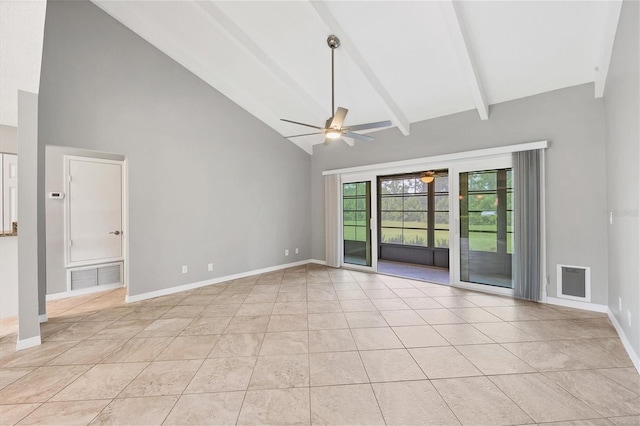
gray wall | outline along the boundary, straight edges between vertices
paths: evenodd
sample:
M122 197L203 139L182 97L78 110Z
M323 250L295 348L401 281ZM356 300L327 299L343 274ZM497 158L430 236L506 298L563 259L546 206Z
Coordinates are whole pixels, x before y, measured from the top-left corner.
M40 338L39 313L43 315L45 307L44 294L40 298L40 289L44 287L44 273L45 269L41 236L45 234L43 195L44 197L44 147L38 143L38 98L36 94L19 91L18 96L18 180L19 184L18 201L19 205L18 214L19 231L18 236L18 313L19 317L18 334L18 346L23 340Z
M0 152L5 153L10 153L14 154L17 153L17 128L12 126L0 125Z
M47 294L53 294L67 291L66 274L64 255L64 200L50 199L45 197L46 222L46 249L47 253L46 262ZM72 148L53 146L46 146L45 157L45 194L52 192L65 192L64 171L64 156L67 155L106 159L119 161L124 160L124 156Z
M624 1L622 7L604 97L607 143L606 147L607 207L613 214L613 224L608 226L609 288L609 306L638 355L640 355L640 269L639 239L640 179L639 167L640 157L639 146L640 142L639 115L640 117L639 56L640 46L639 15L640 3L633 1ZM628 324L627 311L631 312L632 326ZM622 312L618 306L618 297L622 297Z
M312 258L325 259L324 232L324 197L322 171L339 168L401 160L543 140L551 141L546 155L547 199L547 260L549 281L548 296L556 296L555 270L557 263L592 267L592 303L607 304L607 239L605 217L606 202L605 181L603 174L605 149L604 119L602 99L594 99L593 85L582 85L491 106L489 121L480 121L476 110L411 124L411 135L405 137L396 129L389 129L375 133L376 141L369 143L357 142L354 148L343 143L316 146L312 158Z
M43 144L81 148L124 155L128 161L129 183L129 228L130 296L207 279L310 258L310 156L305 153L92 4L86 1L56 1L47 3L40 88L40 137ZM181 265L189 265L189 274L181 274ZM214 272L207 272L207 262L214 262ZM284 248L292 249L288 258L284 256ZM294 251L295 246L301 249L297 256Z

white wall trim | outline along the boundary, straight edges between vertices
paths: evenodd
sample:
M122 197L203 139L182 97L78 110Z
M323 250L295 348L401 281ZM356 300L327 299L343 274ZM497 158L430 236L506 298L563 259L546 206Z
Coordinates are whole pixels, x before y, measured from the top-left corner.
M48 316L46 313L44 314L39 315L39 321L40 323L44 323L48 322Z
M381 169L396 168L402 167L419 166L425 163L448 162L465 159L483 157L539 149L544 149L548 147L548 140L504 146L499 147L439 155L427 157L383 163L372 164L347 168L330 170L321 172L325 175L349 173L369 171L377 171Z
M123 287L123 283L114 283L116 284L111 284L93 287L82 289L74 290L46 295L46 301L50 301L83 295L111 290Z
M38 335L33 337L21 340L16 341L16 350L18 351L22 350L41 345L41 339L40 335Z
M598 304L575 300L563 299L565 298L552 297L548 296L546 303L553 305L555 305L573 308L596 312L604 313L608 313L608 306L604 305Z
M612 311L607 307L607 313L609 318L617 332L622 342L622 343L637 371L640 373L640 357L638 353L637 354L632 345L628 339L621 325L620 325Z
M264 268L240 273L231 275L224 276L192 283L185 284L155 291L131 296L129 295L125 296L125 301L128 303L136 302L149 299L173 294L206 286L246 277L275 271L308 264L311 263L324 262L318 264L325 264L324 261L304 260L301 261Z
M307 262L309 263L321 265L327 266L325 265L327 264L325 260L311 259Z

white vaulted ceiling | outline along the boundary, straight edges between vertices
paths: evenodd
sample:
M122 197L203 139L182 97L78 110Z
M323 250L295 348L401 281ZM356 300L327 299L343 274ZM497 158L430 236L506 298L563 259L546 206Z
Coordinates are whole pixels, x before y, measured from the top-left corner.
M490 118L489 105L557 89L590 82L596 82L596 95L601 95L620 10L619 1L499 1L494 2L412 1L337 1L319 2L297 1L127 1L93 0L98 6L205 81L284 136L307 132L311 129L280 121L285 118L321 126L331 116L330 51L325 41L329 34L336 34L343 43L336 51L336 105L350 109L345 125L390 119L404 135L410 133L410 123L472 109L478 109L478 119ZM289 139L311 154L313 145L325 141L322 135Z

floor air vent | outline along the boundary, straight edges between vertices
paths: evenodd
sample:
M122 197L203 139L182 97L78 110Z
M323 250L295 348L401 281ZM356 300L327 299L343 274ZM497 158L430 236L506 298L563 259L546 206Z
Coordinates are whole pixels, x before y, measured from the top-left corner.
M113 284L122 283L122 263L116 263L114 264L102 265L70 269L68 274L70 286L70 290L77 290Z
M590 302L591 295L590 282L590 268L588 267L564 265L558 265L557 268L558 297L568 299Z

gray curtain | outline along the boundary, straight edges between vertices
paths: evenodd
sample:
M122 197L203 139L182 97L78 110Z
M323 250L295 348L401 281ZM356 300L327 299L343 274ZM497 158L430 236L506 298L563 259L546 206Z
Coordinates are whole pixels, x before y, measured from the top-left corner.
M514 220L514 247L512 259L513 271L514 297L534 301L540 300L541 238L540 186L541 150L533 150L513 153L513 166L514 188L513 198Z
M340 208L340 175L325 175L325 248L326 264L331 267L340 268L340 247L341 241L339 240Z

